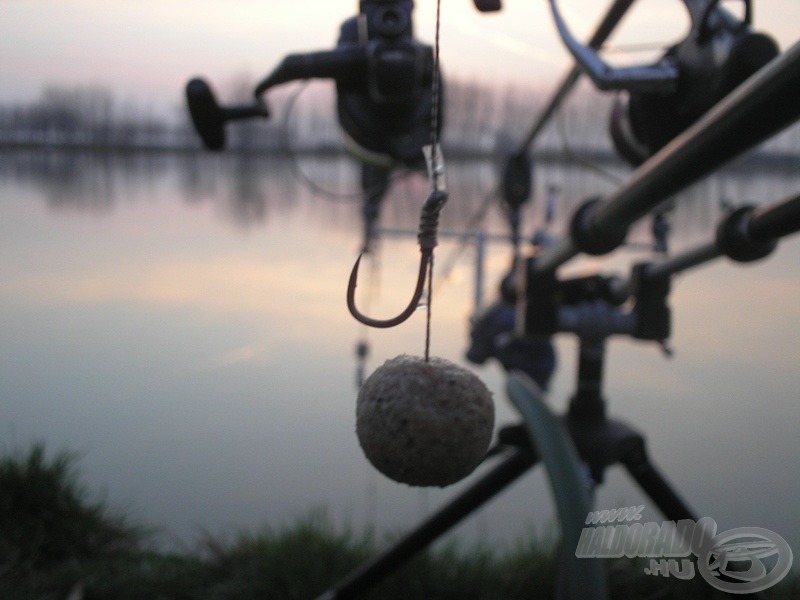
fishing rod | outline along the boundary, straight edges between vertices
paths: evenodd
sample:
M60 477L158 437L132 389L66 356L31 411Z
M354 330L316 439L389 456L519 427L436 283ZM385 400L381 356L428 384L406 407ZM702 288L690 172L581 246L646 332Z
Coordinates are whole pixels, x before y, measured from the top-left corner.
M521 208L529 201L533 188L533 174L534 166L530 151L535 141L569 95L579 80L583 72L577 61L561 82L540 114L533 123L524 139L507 155L502 177L498 183L485 197L481 205L468 222L466 229L473 230L482 222L491 205L498 199L502 199L507 209L507 217L510 225L512 246L517 250L520 240ZM614 31L635 0L615 0L598 25L588 43L589 48L600 48ZM501 10L502 6L500 0L474 0L476 8L482 12L492 12ZM442 278L446 278L455 265L458 257L467 244L462 244L454 253L440 272Z
M538 268L537 264L543 257L529 258L522 273L524 294L519 298L518 313L520 319L517 330L519 335L552 335L558 332L581 332L586 337L606 337L611 334L627 334L638 339L665 342L669 334L669 318L666 303L670 277L723 256L740 264L760 260L772 254L781 239L800 232L800 193L759 207L748 205L731 210L719 223L712 240L658 262L640 263L634 266L632 277L626 281L614 276L593 275L560 280L554 271ZM630 299L635 300L633 309L625 312L620 309ZM657 310L653 308L656 304L662 306ZM657 319L653 316L657 313L662 315ZM597 318L601 312L605 318Z
M513 235L517 238L519 209L530 195L530 173L531 167L530 148L572 90L582 74L586 74L598 90L618 92L610 118L610 134L617 153L634 166L640 165L691 125L729 93L779 54L778 46L770 36L753 30L751 0L742 0L746 10L741 21L721 7L718 0L683 0L691 21L690 31L684 39L670 47L655 64L619 68L611 67L597 53L636 0L616 0L609 9L589 42L583 45L574 38L559 10L557 0L549 0L552 14L562 40L576 62L523 140L509 157L501 183L487 198L486 207L498 196L503 198L509 208L509 217ZM502 9L501 0L474 0L476 7L484 13Z
M775 249L779 239L800 231L800 193L788 198L758 207L752 206L743 206L731 211L718 225L714 239L709 242L684 251L664 261L650 265L645 272L646 277L658 278L672 276L721 257L726 257L737 262L750 262L762 259L770 255Z
M611 136L620 155L636 165L653 153L658 155L639 167L613 197L604 202L597 198L588 199L573 215L567 238L556 244L538 248L537 270L553 270L579 254L604 255L625 243L628 229L634 222L660 206L653 221L655 248L666 250L666 219L663 204L672 194L713 171L722 163L796 121L800 108L792 99L799 93L793 73L797 66L791 52L780 59L774 76L764 75L744 88L744 99L730 109L719 103L713 116L707 111L712 103L776 57L778 47L770 37L752 30L752 11L748 1L743 19L739 21L712 0L683 0L691 18L689 35L671 47L655 65L644 65L615 69L604 63L596 52L634 2L615 2L587 46L577 43L560 14L556 0L549 3L562 40L576 61L574 66L508 164L499 187L508 204L513 237L514 265L519 265L519 208L526 199L520 191L530 194L530 165L521 159L582 73L586 73L598 88L624 94L627 109L617 102L611 116ZM654 141L635 158L620 140L618 132L624 130L643 139L655 140L654 128L659 128L658 144ZM489 313L473 320L472 337L480 336L480 326L496 327ZM694 129L681 133L696 118L701 118ZM627 211L637 208L631 215L619 210L621 202ZM764 97L763 105L755 100L760 94Z
M788 127L800 118L800 104L796 100L800 95L800 44L796 44L742 84L710 110L688 129L639 167L620 188L606 198L587 201L577 210L572 219L568 236L545 254L537 264L537 270L553 270L580 254L604 255L619 247L624 241L629 227L673 195L714 171L729 161Z

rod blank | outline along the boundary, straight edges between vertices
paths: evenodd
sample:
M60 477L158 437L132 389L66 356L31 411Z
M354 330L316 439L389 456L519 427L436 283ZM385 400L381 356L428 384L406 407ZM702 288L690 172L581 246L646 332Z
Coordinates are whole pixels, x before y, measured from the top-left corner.
M766 244L777 241L781 238L800 232L800 193L789 198L756 208L748 215L744 233L753 244ZM656 278L667 277L695 267L720 257L724 255L716 239L715 240L685 251L669 259L648 266L646 273L647 278ZM624 289L630 290L629 281Z
M759 242L764 242L780 238L800 231L800 192L794 197L778 203L756 209L751 218L748 229L749 235Z

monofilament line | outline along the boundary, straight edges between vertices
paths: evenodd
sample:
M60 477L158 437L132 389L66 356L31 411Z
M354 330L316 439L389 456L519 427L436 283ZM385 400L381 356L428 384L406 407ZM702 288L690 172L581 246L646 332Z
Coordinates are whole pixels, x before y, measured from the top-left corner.
M441 12L441 0L437 0L436 7L433 66L433 75L431 93L432 104L431 109L431 148L433 169L432 170L432 190L439 190L439 179L441 175L440 169L436 168L439 138L438 134L439 122L440 87L440 34ZM428 261L428 286L426 313L426 323L424 356L425 362L429 362L430 358L433 283L433 253L432 251Z
M426 313L426 322L425 345L424 354L425 362L429 362L430 358L431 323L431 314L432 312L431 307L432 295L433 267L434 259L432 253L428 262L428 299Z
M438 143L439 113L440 93L440 33L441 11L441 0L437 0L436 9L433 67L432 94L431 123L431 146L435 153ZM434 187L437 182L438 174L434 171Z

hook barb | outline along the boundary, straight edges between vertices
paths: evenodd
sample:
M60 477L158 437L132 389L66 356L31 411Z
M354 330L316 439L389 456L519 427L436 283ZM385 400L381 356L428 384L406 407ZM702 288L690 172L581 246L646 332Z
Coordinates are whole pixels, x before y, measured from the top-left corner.
M416 310L423 292L427 273L427 267L432 254L432 249L421 251L420 265L416 288L409 304L402 312L393 318L382 320L371 318L360 312L355 305L355 290L357 286L358 272L363 253L359 255L351 272L347 289L347 304L350 312L356 320L368 326L376 328L390 328L405 322Z

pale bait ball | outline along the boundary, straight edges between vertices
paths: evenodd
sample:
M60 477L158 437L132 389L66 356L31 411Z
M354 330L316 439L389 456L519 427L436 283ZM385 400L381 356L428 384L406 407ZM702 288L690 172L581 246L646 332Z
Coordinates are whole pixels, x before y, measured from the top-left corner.
M432 357L428 363L421 357L402 355L386 362L367 378L362 385L357 400L357 435L365 455L375 468L393 480L413 486L447 486L469 475L484 458L492 437L494 424L494 407L491 393L477 376L470 371L444 359Z

